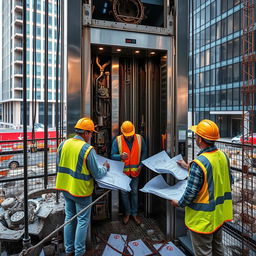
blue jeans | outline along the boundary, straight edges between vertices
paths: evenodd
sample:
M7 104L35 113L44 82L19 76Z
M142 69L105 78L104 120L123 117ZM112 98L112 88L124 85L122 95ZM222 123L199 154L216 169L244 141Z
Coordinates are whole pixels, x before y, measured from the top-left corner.
M88 226L90 222L91 208L89 208L75 219L75 220L71 222L64 227L64 244L66 253L75 253L75 256L80 256L84 254L86 249L85 243L87 235ZM92 196L84 197L75 197L64 191L63 193L65 200L65 223L69 220L76 214L92 202Z
M121 196L124 209L124 213L127 217L127 215L131 215L136 216L138 211L138 189L139 177L131 177L131 179L132 179L130 183L131 191L129 192L121 191Z

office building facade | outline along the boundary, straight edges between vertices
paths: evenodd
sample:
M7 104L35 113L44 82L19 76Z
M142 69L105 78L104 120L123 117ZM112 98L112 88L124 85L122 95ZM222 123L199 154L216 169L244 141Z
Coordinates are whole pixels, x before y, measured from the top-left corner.
M23 113L22 115L23 103L23 56L23 22L22 18L23 6L23 1L19 0L13 0L9 1L1 0L1 20L2 24L1 53L2 55L1 62L0 105L0 120L2 124L13 124L17 126L22 125ZM26 17L26 34L27 50L26 54L27 62L26 68L27 76L27 108L29 125L32 125L33 113L32 108L36 109L35 114L35 121L38 123L44 123L44 89L45 79L44 75L45 41L45 0L26 0ZM49 14L48 23L48 111L48 121L49 127L54 127L55 123L56 75L57 24L57 5L56 0L49 0L48 10ZM33 25L34 1L36 4L36 41L33 40ZM34 62L33 59L33 52L36 52ZM32 89L34 87L34 94Z
M219 125L222 137L231 137L241 133L242 121L242 101L241 88L243 83L242 70L242 11L243 5L242 0L193 0L194 2L190 1L190 32L189 87L189 123L192 123L192 108L194 111L194 119L195 123L205 118L213 120ZM194 101L191 100L194 96Z

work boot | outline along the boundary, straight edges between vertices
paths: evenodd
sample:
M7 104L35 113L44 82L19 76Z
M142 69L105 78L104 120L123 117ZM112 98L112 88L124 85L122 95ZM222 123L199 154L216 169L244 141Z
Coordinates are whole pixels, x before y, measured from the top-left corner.
M74 253L66 253L66 256L74 256Z
M133 216L133 218L136 224L139 225L141 224L141 219L138 215L134 215L136 216Z
M123 224L127 225L126 224L128 223L129 219L129 217L131 216L127 215L123 217Z

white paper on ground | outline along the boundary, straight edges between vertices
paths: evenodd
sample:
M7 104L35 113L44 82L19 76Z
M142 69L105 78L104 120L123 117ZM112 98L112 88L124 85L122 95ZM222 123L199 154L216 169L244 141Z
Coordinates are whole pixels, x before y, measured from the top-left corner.
M171 200L175 200L179 201L183 194L186 188L187 184L187 180L183 180L179 182L172 186L168 185L164 179L161 175L158 175L145 184L145 185L140 191L147 193L151 193L165 199Z
M107 160L110 165L109 171L107 173L104 177L100 179L96 179L97 182L100 187L106 187L106 188L115 190L118 189L125 191L129 191L131 190L130 185L131 178L130 178L126 175L123 173L124 163L120 161L116 161L108 159L104 157L97 155L97 160L99 164L99 165L103 165L103 163Z
M110 234L108 241L109 244L113 247L119 251L123 252L125 244L127 237L127 235L114 234ZM111 248L107 244L103 252L102 256L120 256L123 254L121 254Z
M144 165L153 171L159 174L163 174L165 173L172 174L175 178L179 180L183 180L187 178L188 176L188 171L180 166L176 163L178 160L182 160L182 156L178 155L172 158L170 158L166 152L167 151L162 151L148 158L141 162L144 164Z
M168 242L159 252L161 256L186 256L182 251L175 246L172 242ZM155 244L154 247L158 250L162 245L163 244Z
M128 247L127 248L130 254L133 255L140 256L144 256L152 254L151 250L149 249L141 239L137 239L139 240L135 240L128 243Z

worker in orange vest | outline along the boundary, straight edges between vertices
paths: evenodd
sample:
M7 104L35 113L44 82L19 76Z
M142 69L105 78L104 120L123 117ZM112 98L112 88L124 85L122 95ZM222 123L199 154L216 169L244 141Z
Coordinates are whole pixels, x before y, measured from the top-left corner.
M139 176L142 166L141 160L142 161L146 159L147 153L147 149L146 144L142 136L138 134L135 134L135 128L132 122L126 120L121 126L122 135L117 136L112 143L111 156L112 160L123 161L124 163L124 173L131 178L130 186L132 191L130 192L121 191L121 195L124 211L123 223L127 224L131 215L136 223L139 224L142 222L138 215L138 190Z

